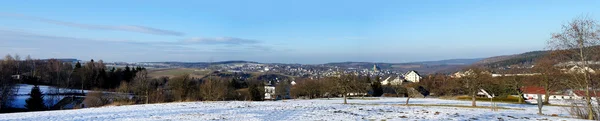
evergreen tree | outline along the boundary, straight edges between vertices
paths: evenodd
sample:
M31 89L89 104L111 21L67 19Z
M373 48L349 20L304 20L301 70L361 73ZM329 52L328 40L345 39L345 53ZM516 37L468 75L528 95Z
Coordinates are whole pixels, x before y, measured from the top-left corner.
M46 110L46 106L45 106L42 93L37 85L33 87L29 95L30 95L30 98L26 99L26 104L25 106L28 110L33 111L41 111Z
M127 65L125 68L124 72L123 70L123 80L127 81L125 82L130 82L133 77L133 74L130 67Z
M379 78L377 76L376 81L372 82L371 87L373 91L373 96L378 97L382 95L383 94L383 90L380 80L379 82Z
M82 68L82 66L80 62L77 62L75 65L76 70L77 69Z
M107 74L105 70L106 69L99 69L98 78L97 76L98 85L95 85L104 89L107 89L111 87L109 86L110 84L107 78Z
M264 87L261 88L261 85L259 84L251 84L249 87L249 92L251 96L251 99L254 101L262 101L264 100ZM261 90L262 88L263 90Z

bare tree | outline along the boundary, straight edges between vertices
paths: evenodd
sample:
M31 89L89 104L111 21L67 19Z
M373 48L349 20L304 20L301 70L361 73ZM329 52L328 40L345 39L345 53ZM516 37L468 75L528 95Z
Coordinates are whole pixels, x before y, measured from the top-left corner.
M203 100L212 101L224 100L227 94L228 88L226 81L222 81L211 79L207 79L209 80L205 80L201 85L199 89L200 94Z
M50 89L45 93L51 94L46 101L51 104L53 104L59 101L61 96L60 92L60 88L65 86L66 85L65 81L63 81L61 77L62 77L63 73L63 67L64 67L60 61L56 59L50 59L46 62L48 63L44 66L46 67L48 71L43 75L47 75L51 81L50 82L55 86L50 87Z
M276 97L280 97L282 99L288 98L286 97L289 96L290 88L291 85L289 81L285 80L284 81L280 81L280 82L276 84L275 91L275 93Z
M297 98L299 98L297 97L304 96L311 99L313 98L317 98L322 96L329 91L332 91L327 89L335 89L335 88L328 85L324 82L329 82L329 80L325 79L317 80L305 78L301 78L303 79L298 79L298 83L291 88L291 92L289 92ZM281 94L286 94L285 89L279 90L280 95ZM285 84L281 84L280 87L285 88ZM276 93L277 91L278 86L276 87Z
M558 33L554 33L551 40L549 40L549 46L554 50L559 51L563 51L567 60L576 62L576 65L584 69L589 67L589 61L596 61L600 55L598 50L598 46L600 42L600 27L596 21L586 16L582 16L584 17L579 17L562 26L562 31ZM594 115L593 105L591 103L591 93L590 93L592 84L591 73L588 71L580 71L583 73L572 73L572 78L566 84L574 89L583 89L585 93L585 101L588 113L588 119L593 120L595 116Z
M350 93L359 93L362 89L367 87L361 87L365 84L358 84L362 82L358 81L358 77L355 75L349 74L345 74L347 75L340 75L340 77L338 78L334 78L335 84L336 84L334 88L343 96L344 100L344 104L347 104L347 100L349 92Z
M472 106L476 108L476 97L479 90L483 87L485 83L484 82L491 78L491 74L481 67L469 67L465 72L465 76L461 77L460 80L464 87L463 87L466 91L471 97L472 101Z
M2 60L0 60L0 109L1 109L9 104L13 97L15 81L12 79L11 75L14 74L14 68L15 60L9 55L8 55Z
M137 72L137 76L133 79L133 83L132 86L134 86L134 93L137 95L144 95L145 99L145 103L148 104L149 102L149 94L151 89L150 87L151 83L150 82L151 78L149 77L147 71L145 70L144 70Z
M562 83L561 76L562 75L564 75L557 66L554 66L559 62L555 59L553 59L554 52L552 52L547 55L537 60L536 60L534 68L533 67L534 72L536 72L540 74L538 80L537 78L536 84L537 84L546 90L545 94L544 103L549 104L549 98L550 92L554 91L558 88L559 88L561 81Z
M188 74L184 74L171 78L167 83L167 85L170 90L172 93L176 101L182 101L186 100L190 91L190 87L188 86L192 86L194 85L190 85L191 79L190 75Z

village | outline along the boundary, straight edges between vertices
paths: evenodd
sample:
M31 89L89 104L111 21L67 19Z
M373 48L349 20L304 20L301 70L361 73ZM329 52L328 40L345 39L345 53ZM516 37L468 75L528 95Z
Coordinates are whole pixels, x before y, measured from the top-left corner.
M0 57L0 121L52 121L56 120L77 121L129 121L133 120L148 121L180 120L309 121L350 120L373 121L441 121L542 120L561 121L600 120L600 18L594 15L600 13L599 1L588 0L576 1L522 1L514 0L492 1L399 1L395 0L373 1L322 1L318 0L284 1L261 0L238 1L181 0L183 1L4 1L0 11L0 54L7 54Z

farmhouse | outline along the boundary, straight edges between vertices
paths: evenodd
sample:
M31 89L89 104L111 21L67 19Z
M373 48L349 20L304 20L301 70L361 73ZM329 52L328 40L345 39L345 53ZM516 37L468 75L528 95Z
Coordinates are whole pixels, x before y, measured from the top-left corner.
M264 97L265 95L264 99L267 100L271 100L275 99L275 86L270 85L266 85L265 87L264 85L265 92Z
M586 98L585 97L585 90L562 90L558 91L553 91L549 93L549 101L551 104L562 103L576 103L581 101ZM523 98L525 98L527 103L537 103L538 95L539 94L540 94L542 99L546 97L545 93L547 93L545 89L541 87L536 87L531 86L527 87L523 87L519 89L523 92ZM596 100L596 97L600 97L600 91L596 90L598 91L591 91L590 93L591 95L593 100Z
M418 72L413 70L411 71L410 71L404 74L405 79L406 81L415 83L419 82L422 78Z
M537 100L538 98L538 94L541 94L541 98L545 98L547 96L545 95L546 91L543 87L539 87L530 86L526 87L523 87L519 89L523 92L523 98L525 98L527 100ZM554 91L549 93L550 95L549 99L573 99L573 96L568 93L570 92L564 92Z
M413 70L404 74L398 75L393 75L388 77L380 83L383 85L402 85L404 81L405 82L418 83L422 78L418 72Z
M395 77L391 76L385 79L385 80L380 83L383 85L401 85L403 81L405 81L401 76L397 76Z

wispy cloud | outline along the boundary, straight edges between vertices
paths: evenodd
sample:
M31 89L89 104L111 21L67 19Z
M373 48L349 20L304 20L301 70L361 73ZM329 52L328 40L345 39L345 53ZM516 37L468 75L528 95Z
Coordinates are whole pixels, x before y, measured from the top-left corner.
M253 44L261 43L259 41L250 39L246 39L230 37L225 37L207 38L197 37L195 38L186 39L182 41L180 41L186 44L217 44L234 45Z
M124 31L135 32L151 34L160 35L182 36L185 33L174 31L161 29L149 27L132 25L120 25L116 26L108 25L102 25L86 24L71 22L55 20L38 17L22 15L20 14L0 13L0 16L12 17L15 18L29 20L36 21L53 24L72 27L87 29L100 30L107 30Z

